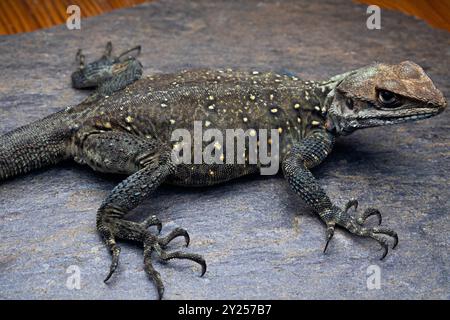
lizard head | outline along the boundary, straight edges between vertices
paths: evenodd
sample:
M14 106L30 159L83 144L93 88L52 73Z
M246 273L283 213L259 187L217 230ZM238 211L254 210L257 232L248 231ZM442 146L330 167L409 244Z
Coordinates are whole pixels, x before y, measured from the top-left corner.
M357 129L405 122L428 118L438 114L446 108L447 103L442 93L436 87L420 66L410 61L405 61L399 64L377 64L359 69L345 74L340 78L336 77L339 81L327 97L328 103L328 109L326 126L328 130L334 131L338 134L348 134Z

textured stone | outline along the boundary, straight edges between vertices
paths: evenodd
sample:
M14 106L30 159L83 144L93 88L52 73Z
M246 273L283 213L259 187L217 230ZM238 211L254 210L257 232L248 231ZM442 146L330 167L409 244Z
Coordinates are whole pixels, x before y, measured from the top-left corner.
M397 230L400 238L399 246L382 262L378 260L381 252L373 241L354 237L341 230L337 231L326 255L322 254L325 227L288 188L281 176L249 178L207 189L162 188L133 214L133 219L141 219L149 214L157 214L164 223L163 234L177 226L186 228L192 236L190 251L203 254L208 262L208 271L203 278L198 278L199 268L186 261L172 261L167 264L155 263L166 284L165 298L207 299L246 298L277 299L396 298L411 299L450 298L449 271L450 196L449 181L450 164L449 111L437 117L417 123L361 131L339 140L334 152L325 163L314 171L332 199L342 206L350 197L358 197L361 209L376 207L382 211L385 224ZM306 78L320 79L377 61L398 62L408 59L421 64L448 98L450 91L450 35L443 31L433 30L423 22L396 12L382 11L382 30L366 30L366 6L346 1L205 1L154 2L82 20L82 31L69 31L63 26L26 34L0 37L0 132L4 133L81 100L88 93L70 89L70 75L75 67L74 57L78 48L83 48L88 60L99 57L107 41L111 40L118 52L138 44L143 46L141 59L147 75L153 72L170 72L189 67L240 68L292 73ZM79 165L64 163L56 167L0 183L0 298L121 298L154 299L157 292L144 273L141 247L123 243L119 269L107 286L102 281L107 274L110 258L95 229L95 211L105 196L121 178L99 174ZM381 290L368 290L366 286L366 269L373 263L381 268ZM81 290L66 289L67 269L72 264L81 269Z

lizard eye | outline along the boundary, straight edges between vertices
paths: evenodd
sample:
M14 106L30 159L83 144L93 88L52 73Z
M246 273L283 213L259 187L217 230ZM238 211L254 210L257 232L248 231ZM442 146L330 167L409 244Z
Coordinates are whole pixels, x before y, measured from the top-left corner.
M354 103L353 105L353 100L349 98L348 97L345 101L347 108L351 110L353 109Z
M397 96L393 93L389 91L384 90L380 90L378 93L378 100L385 106L391 106L395 105L398 100Z

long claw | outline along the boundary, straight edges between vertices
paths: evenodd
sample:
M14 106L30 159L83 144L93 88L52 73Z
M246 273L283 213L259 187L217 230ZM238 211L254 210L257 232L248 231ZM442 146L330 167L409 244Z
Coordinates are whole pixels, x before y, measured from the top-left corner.
M203 258L202 256L194 254L189 254L192 256L189 258L188 259L196 262L200 265L202 269L201 272L200 277L203 277L207 270L207 266L206 262ZM195 260L194 258L195 255Z
M389 245L388 247L387 243L380 243L384 250L383 254L380 259L380 260L384 260L382 259L386 258L387 255L389 250Z
M114 271L114 269L113 271L111 267L110 270L110 271L107 276L103 281L105 283L109 280L112 275Z
M117 268L119 259L120 251L120 247L119 247L116 245L115 245L112 250L112 261L110 266L110 270L107 276L104 280L105 284L108 281L113 274Z
M183 236L185 240L186 244L186 247L188 247L190 242L190 237L187 231L181 228L176 228L168 235L165 237L161 238L158 240L159 244L163 247L167 246L172 240L180 236Z
M147 274L155 283L157 288L158 294L158 299L161 300L164 294L164 290L165 290L162 279L158 271L155 270L151 262L151 256L152 248L150 247L145 247L144 250L144 269Z
M205 274L207 266L205 261L202 256L195 254L189 253L185 253L180 251L172 252L168 253L163 250L162 249L159 253L157 249L156 251L158 252L159 256L163 261L167 261L173 259L185 259L193 261L201 265L202 269L201 276Z
M398 236L396 232L388 228L384 227L376 227L378 228L373 228L372 232L379 234L385 234L394 238L394 243L392 248L394 249L397 245L399 241Z
M326 237L327 239L326 244L324 248L323 253L325 253L328 247L329 243L332 238L334 234L334 224L332 225L328 225L327 228L326 233Z
M398 236L399 235L395 234L394 239L395 239L392 249L395 249L398 244L399 241Z
M157 226L158 234L160 234L162 229L162 224L160 220L154 215L153 215L149 217L142 222L141 223L145 229L146 229L151 226L155 225Z
M200 277L203 277L207 270L207 266L205 261L204 260L202 266L201 264L202 268L202 271Z
M370 232L372 233L368 236L376 240L381 246L384 250L382 257L379 259L382 260L387 256L389 248L388 243L385 238L374 232Z
M384 250L384 252L381 258L379 259L382 260L386 257L386 256L388 253L388 245L384 243L382 244L381 244Z
M138 56L141 52L141 46L139 45L137 46L127 50L120 54L117 58L119 60L124 56L131 53L131 52L136 51L136 56ZM128 57L130 57L129 55Z
M348 210L352 207L354 207L355 212L356 211L358 207L358 200L354 199L352 199L348 201L345 207L344 211L346 214Z
M378 220L378 225L381 225L382 221L382 216L379 210L373 208L369 208L367 209L365 214L367 219L370 216L374 215L377 216Z
M362 215L357 218L357 222L361 225L363 225L368 217L372 216L374 215L378 217L378 225L381 225L382 221L382 216L379 210L372 208L367 208Z
M327 240L324 248L323 253L325 253L327 249L331 238Z

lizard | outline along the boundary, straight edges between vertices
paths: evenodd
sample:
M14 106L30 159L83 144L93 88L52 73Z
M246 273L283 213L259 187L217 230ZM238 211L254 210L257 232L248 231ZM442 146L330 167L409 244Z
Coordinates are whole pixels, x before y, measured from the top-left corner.
M187 247L191 238L186 230L178 227L164 237L160 236L162 224L154 214L140 222L128 221L125 216L164 183L185 186L210 186L261 171L261 164L192 164L176 163L171 155L174 147L169 134L176 128L184 128L192 132L193 121L200 121L205 125L223 130L231 128L277 129L280 137L279 148L282 173L292 189L326 224L324 253L337 225L357 236L372 238L378 242L384 250L381 260L387 255L390 243L394 249L398 242L398 234L393 230L383 225L380 210L370 208L357 213L358 201L351 198L342 209L330 199L311 172L312 168L318 166L330 153L337 138L348 135L358 129L402 123L432 117L442 112L448 106L445 98L420 66L408 60L395 64L376 63L320 81L305 81L294 75L282 75L271 72L254 71L202 69L185 70L170 74L157 73L142 78L143 67L137 58L141 48L135 47L117 56L112 55L112 46L109 41L101 58L85 65L85 55L79 50L76 56L79 66L71 76L73 88L92 88L96 90L82 102L0 136L0 181L66 160L71 159L101 172L126 175L125 179L114 188L99 207L96 217L96 227L110 252L112 258L106 283L118 266L120 250L117 240L131 240L143 245L144 270L156 286L159 298L163 298L164 286L160 275L152 263L152 253L156 254L161 260L188 259L201 265L201 276L206 273L206 261L201 255L181 251L167 252L166 247L173 239L183 236ZM371 216L378 217L378 226L369 227L365 220ZM157 226L158 234L149 232L149 226Z

